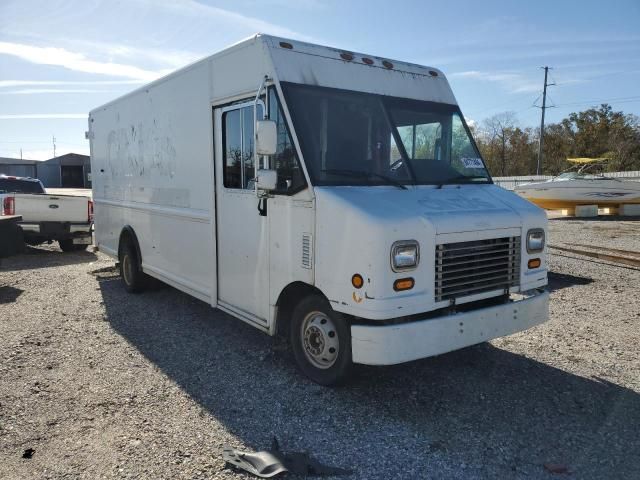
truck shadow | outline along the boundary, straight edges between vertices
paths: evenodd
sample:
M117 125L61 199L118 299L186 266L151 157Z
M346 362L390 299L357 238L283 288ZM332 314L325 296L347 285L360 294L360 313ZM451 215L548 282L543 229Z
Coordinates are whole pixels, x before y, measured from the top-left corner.
M75 252L63 252L54 246L43 245L38 247L30 246L26 246L24 252L2 260L0 266L0 270L11 271L27 270L77 264L88 263L98 260L96 254L87 250Z
M360 367L354 381L346 387L331 389L315 385L298 375L284 344L231 317L171 288L128 298L123 303L124 289L114 275L98 278L109 321L113 329L183 389L190 397L249 447L258 450L268 447L276 435L285 449L314 451L319 457L338 459L337 466L353 469L359 478L376 478L376 466L389 461L406 469L396 474L403 478L431 478L476 477L519 477L547 477L542 463L565 463L579 478L631 478L640 466L637 455L640 445L636 427L640 424L640 394L601 379L578 376L515 353L485 344L434 358L392 367Z
M547 289L551 292L575 286L587 285L593 282L593 278L578 276L552 271L548 271L548 284Z

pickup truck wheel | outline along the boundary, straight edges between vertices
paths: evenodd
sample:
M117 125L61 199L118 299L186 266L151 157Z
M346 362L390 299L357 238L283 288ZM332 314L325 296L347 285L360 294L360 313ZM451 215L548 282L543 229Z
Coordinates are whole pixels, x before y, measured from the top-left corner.
M334 311L325 299L318 295L312 295L302 300L293 310L292 323L290 331L292 350L299 369L308 377L316 383L327 386L342 383L347 379L352 369L351 342L350 327L344 316Z
M142 271L138 257L135 248L130 242L126 242L120 249L119 258L119 265L120 275L126 290L131 293L139 293L147 289L149 277Z
M58 240L58 245L59 243L60 249L64 252L71 252L85 250L87 245L83 244L75 244L73 243L73 239L65 239L63 240Z

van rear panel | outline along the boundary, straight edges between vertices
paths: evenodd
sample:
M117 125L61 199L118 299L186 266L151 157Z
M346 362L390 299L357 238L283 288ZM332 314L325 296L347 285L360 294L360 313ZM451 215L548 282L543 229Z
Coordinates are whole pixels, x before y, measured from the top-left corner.
M116 257L123 227L130 226L137 236L143 261L143 269L169 283L186 285L195 296L209 302L215 298L215 256L213 211L214 207L213 189L212 120L210 101L210 80L208 63L200 63L179 75L135 92L90 113L91 153L95 210L96 241L100 249Z

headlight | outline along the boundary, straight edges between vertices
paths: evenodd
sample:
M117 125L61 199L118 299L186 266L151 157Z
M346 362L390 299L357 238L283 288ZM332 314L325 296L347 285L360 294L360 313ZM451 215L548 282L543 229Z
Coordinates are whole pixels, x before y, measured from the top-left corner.
M528 231L527 236L527 240L526 247L528 253L537 253L543 251L545 244L545 234L544 230L540 229L533 229Z
M398 241L393 244L391 250L391 266L394 271L402 271L415 268L419 262L419 245L417 241L413 240L408 240L404 241Z

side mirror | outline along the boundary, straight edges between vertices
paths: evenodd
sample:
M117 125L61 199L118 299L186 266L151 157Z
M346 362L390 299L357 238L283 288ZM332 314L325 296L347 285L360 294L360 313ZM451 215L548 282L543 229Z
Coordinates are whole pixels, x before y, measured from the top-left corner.
M277 187L277 171L275 170L259 169L257 175L256 179L255 184L258 190L267 191L274 191Z
M276 123L271 120L258 120L256 127L256 151L258 155L272 155L276 153L277 147L277 130Z

